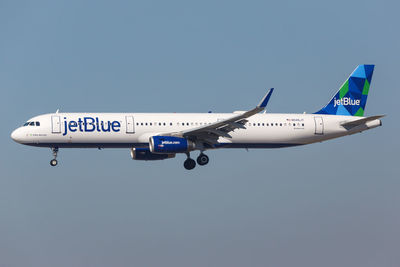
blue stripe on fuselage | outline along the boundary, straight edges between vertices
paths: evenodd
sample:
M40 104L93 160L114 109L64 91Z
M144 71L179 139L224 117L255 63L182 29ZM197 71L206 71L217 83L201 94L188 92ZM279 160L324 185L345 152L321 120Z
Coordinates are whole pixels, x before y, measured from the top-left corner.
M23 143L27 145L39 147L48 147L69 148L121 148L144 147L149 147L149 143ZM274 143L273 143L219 143L213 148L279 148L296 146L303 145L303 144Z

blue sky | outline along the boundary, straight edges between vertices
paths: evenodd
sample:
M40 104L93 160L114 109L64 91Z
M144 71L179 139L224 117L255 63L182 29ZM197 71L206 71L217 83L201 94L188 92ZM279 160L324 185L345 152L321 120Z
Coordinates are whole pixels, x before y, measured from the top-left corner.
M398 155L400 144L397 134L400 128L397 122L399 92L398 83L400 38L398 34L398 1L142 1L0 1L0 110L2 115L0 165L0 266L291 266L396 266L400 260L398 252L400 216L398 212L400 190ZM10 132L31 117L59 109L68 112L227 112L252 108L270 87L276 88L268 106L268 112L314 112L324 105L358 64L376 64L365 115L387 114L382 127L356 135L309 146L277 150L221 150L209 152L211 163L188 173L182 166L184 156L162 162L138 162L130 160L128 149L92 150L60 150L58 168L49 167L50 150L20 146L10 139Z

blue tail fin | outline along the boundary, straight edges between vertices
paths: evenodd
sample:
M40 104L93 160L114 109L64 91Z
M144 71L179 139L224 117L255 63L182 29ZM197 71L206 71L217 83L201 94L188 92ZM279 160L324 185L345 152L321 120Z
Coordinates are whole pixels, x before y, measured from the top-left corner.
M359 65L345 82L327 105L323 108L314 114L348 115L349 116L363 116L373 72L374 68L374 65Z

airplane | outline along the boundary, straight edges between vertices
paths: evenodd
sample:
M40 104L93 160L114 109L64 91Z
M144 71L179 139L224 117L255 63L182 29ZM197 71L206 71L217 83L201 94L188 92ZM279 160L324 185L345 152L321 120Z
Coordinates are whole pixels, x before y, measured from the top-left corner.
M380 126L383 115L364 117L365 107L373 73L374 65L359 65L339 89L325 107L312 114L278 114L268 113L264 111L274 89L270 89L255 108L247 111L236 111L231 113L65 113L57 112L34 117L12 132L11 138L18 143L31 146L52 148L53 158L50 162L51 167L57 165L57 155L60 148L129 148L132 159L150 161L174 158L177 153L184 153L187 157L184 163L184 168L188 170L195 168L196 164L203 166L209 162L209 158L204 152L208 150L223 148L279 148L305 145L354 134ZM196 161L189 156L192 151L200 151Z

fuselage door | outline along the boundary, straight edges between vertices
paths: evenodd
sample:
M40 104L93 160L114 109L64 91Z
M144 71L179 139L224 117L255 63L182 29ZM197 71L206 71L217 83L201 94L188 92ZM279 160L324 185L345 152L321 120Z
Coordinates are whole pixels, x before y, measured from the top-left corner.
M133 134L131 133L135 133L134 120L133 116L125 116L126 120L126 133Z
M323 135L324 133L324 126L322 117L314 117L315 125L315 134L318 135Z
M61 133L61 127L60 116L53 116L51 117L52 127L52 133Z

